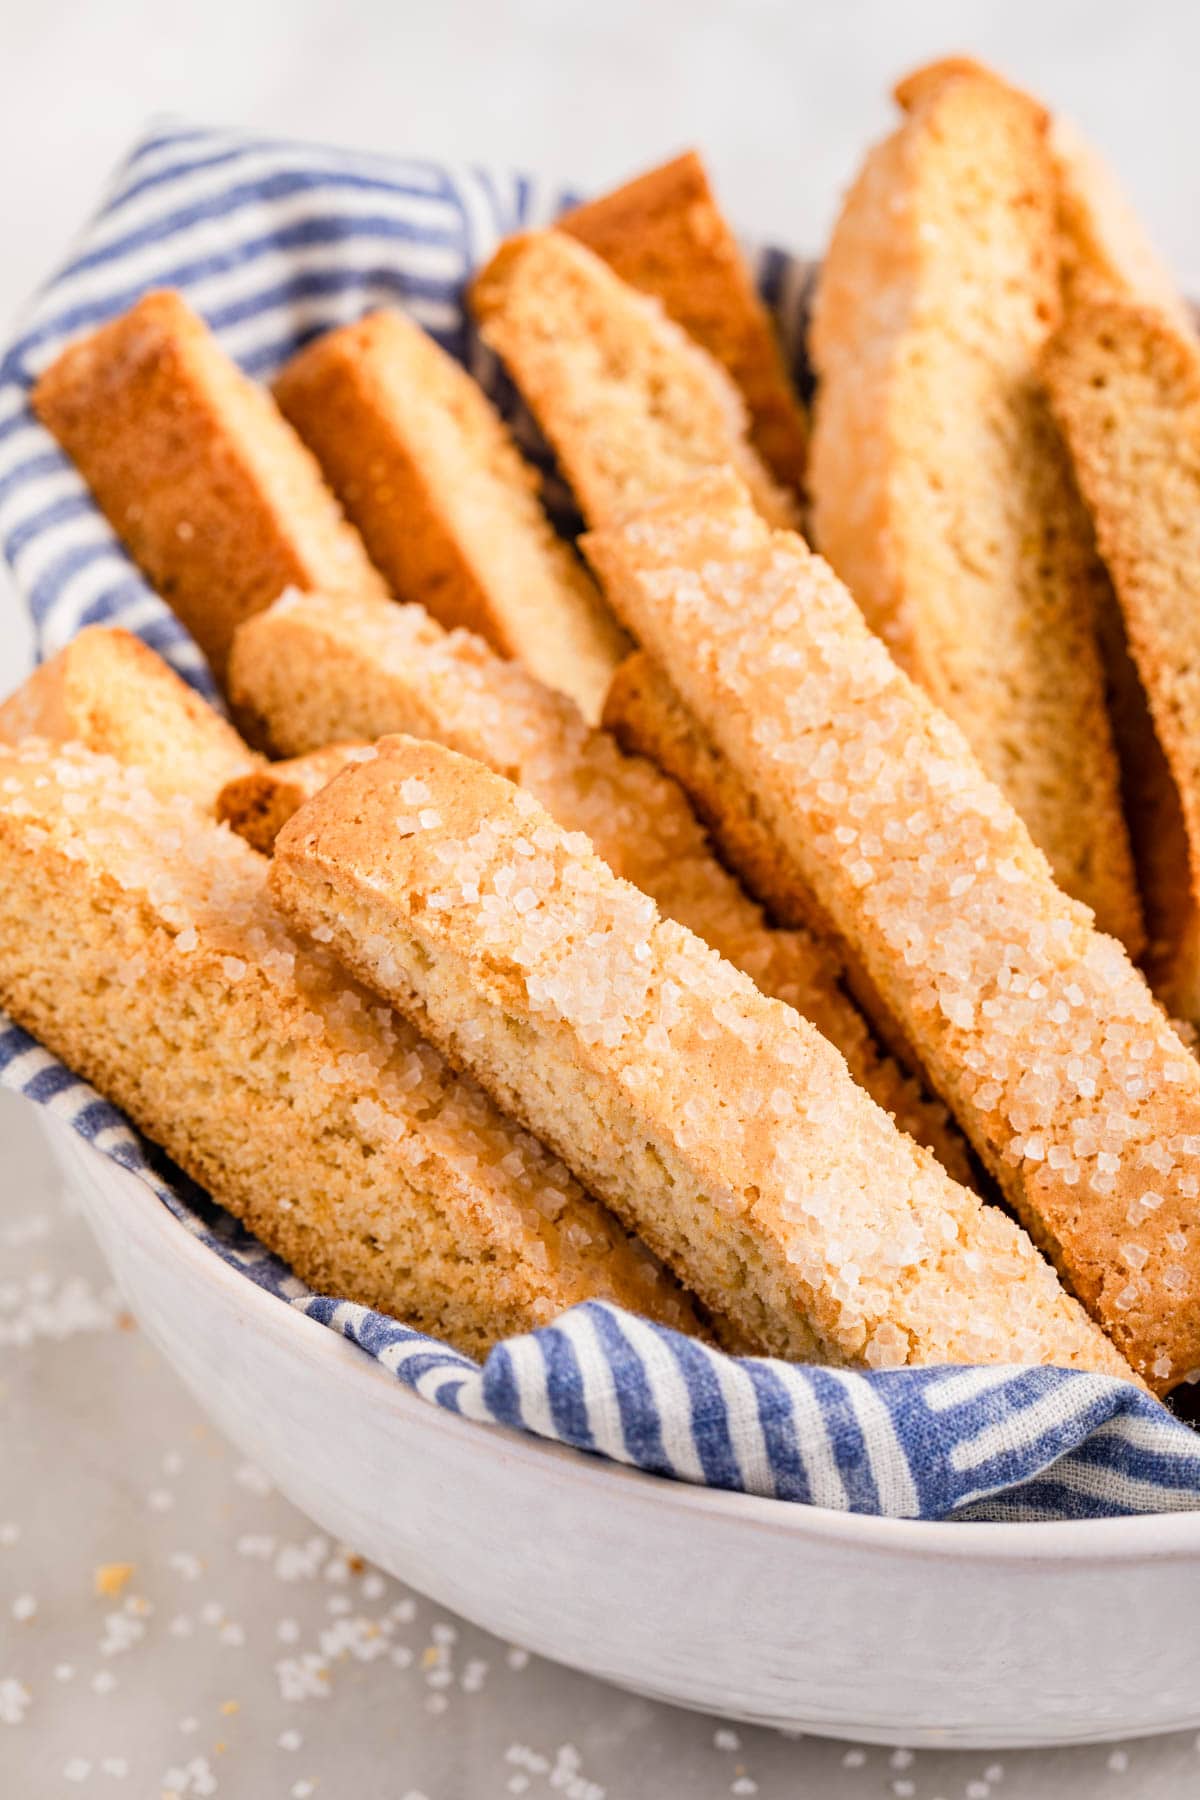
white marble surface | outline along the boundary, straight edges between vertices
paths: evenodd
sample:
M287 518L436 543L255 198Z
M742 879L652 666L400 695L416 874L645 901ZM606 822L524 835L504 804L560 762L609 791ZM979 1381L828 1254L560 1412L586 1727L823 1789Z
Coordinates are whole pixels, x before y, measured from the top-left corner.
M154 1354L129 1330L22 1106L0 1095L0 1791L32 1799L81 1791L238 1797L362 1795L363 1800L471 1800L522 1793L651 1800L730 1795L831 1800L1044 1800L1167 1799L1200 1793L1200 1752L1191 1738L1051 1755L915 1757L784 1740L652 1706L516 1655L318 1544L307 1524L215 1440ZM928 54L963 48L992 59L1073 115L1115 160L1180 278L1200 277L1200 162L1193 153L1200 11L1175 0L1008 0L853 0L817 7L758 0L613 0L588 8L552 0L390 0L214 0L188 17L159 3L0 0L2 224L0 320L6 322L61 253L109 169L149 114L168 112L387 149L497 158L599 187L691 140L705 148L730 211L747 232L816 248L863 143L885 125L887 81ZM29 638L12 594L0 584L0 693L21 678ZM309 1652L328 1670L309 1697L288 1698L295 1660ZM132 1561L130 1583L113 1601L94 1594L95 1567Z

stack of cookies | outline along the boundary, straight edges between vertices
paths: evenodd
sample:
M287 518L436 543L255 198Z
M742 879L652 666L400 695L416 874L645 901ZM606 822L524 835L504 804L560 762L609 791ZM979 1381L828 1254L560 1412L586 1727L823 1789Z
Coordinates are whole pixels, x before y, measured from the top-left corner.
M178 293L151 292L45 369L33 402L139 566L203 648L230 706L219 715L135 638L90 626L0 707L0 1004L105 1094L314 1286L388 1311L475 1354L594 1295L738 1351L872 1369L935 1363L1065 1364L1126 1376L1164 1395L1200 1370L1200 733L1200 636L1189 584L1200 575L1200 355L1187 310L1091 154L1036 102L971 61L951 60L901 83L899 127L869 154L840 214L820 274L809 345L819 384L809 419L700 160L689 154L500 249L474 277L469 305L551 447L587 528L577 545L558 536L510 430L465 370L401 312L380 312L312 340L265 391L241 374Z

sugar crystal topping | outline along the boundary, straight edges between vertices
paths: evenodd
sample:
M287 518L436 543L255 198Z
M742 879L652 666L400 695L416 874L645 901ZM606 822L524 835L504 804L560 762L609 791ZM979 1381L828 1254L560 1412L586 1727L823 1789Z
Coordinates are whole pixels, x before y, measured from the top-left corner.
M1105 1359L1103 1342L1017 1227L956 1184L852 1082L840 1057L812 1027L676 923L659 919L651 902L607 869L581 834L564 832L521 793L494 785L471 806L470 819L405 841L403 869L387 889L419 945L426 1001L436 1011L465 975L481 1004L521 1013L537 1036L521 1057L580 1081L602 1121L612 1167L604 1180L618 1185L624 1159L655 1144L668 1179L732 1226L745 1221L778 1259L798 1303L832 1359L888 1366L910 1360ZM422 752L431 785L438 785L437 764ZM528 909L513 903L526 890L534 897Z
M1120 1195L1137 1215L1136 1245L1146 1256L1120 1290L1120 1306L1145 1310L1162 1275L1162 1234L1173 1227L1194 1246L1192 1190L1200 1138L1200 1072L1118 943L1095 932L1086 909L1062 895L1008 803L981 774L956 727L926 703L899 672L830 570L795 538L769 534L746 503L731 500L727 489L688 512L664 508L610 534L623 607L637 635L671 670L686 700L758 796L828 912L840 921L945 1089L954 1091L1017 1199L1028 1190L1069 1260L1079 1205Z

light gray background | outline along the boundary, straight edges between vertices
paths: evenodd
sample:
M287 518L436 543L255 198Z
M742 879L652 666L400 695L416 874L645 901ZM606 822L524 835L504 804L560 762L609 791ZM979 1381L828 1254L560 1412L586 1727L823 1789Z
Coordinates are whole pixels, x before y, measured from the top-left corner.
M718 1796L1001 1800L1200 1795L1200 1752L1192 1739L1044 1755L898 1757L740 1731L642 1702L518 1656L342 1558L212 1436L168 1372L127 1324L22 1107L0 1096L0 1791L32 1799L76 1792L218 1794L225 1799L357 1795L363 1800L472 1800L520 1793L649 1800ZM186 13L166 3L0 0L0 320L5 323L61 254L107 173L149 114L168 112L390 150L502 160L598 189L692 141L705 150L730 213L745 232L816 250L865 143L886 126L888 82L924 57L960 48L993 60L1077 120L1109 153L1182 281L1200 292L1200 171L1195 120L1200 8L1166 0L846 1L804 7L767 0L603 0L589 5L501 0L213 0ZM12 594L0 585L0 694L21 678L29 639ZM118 1600L95 1597L94 1567L113 1560L137 1565ZM330 1673L310 1697L288 1699L309 1655Z

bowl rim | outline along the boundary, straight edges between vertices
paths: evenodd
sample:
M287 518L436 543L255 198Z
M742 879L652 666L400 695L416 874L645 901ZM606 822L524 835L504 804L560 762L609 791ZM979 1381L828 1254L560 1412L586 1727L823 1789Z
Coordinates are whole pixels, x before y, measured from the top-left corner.
M475 1448L484 1432L503 1443L504 1453L533 1468L554 1466L557 1475L605 1499L616 1481L657 1505L668 1505L687 1517L698 1513L782 1538L813 1537L882 1554L976 1563L1039 1564L1052 1561L1111 1568L1114 1563L1172 1559L1200 1562L1200 1509L1104 1519L1036 1522L906 1520L849 1512L692 1484L643 1471L515 1428L474 1420L440 1407L409 1388L352 1341L288 1303L227 1263L178 1217L138 1173L116 1162L74 1131L69 1122L37 1108L37 1115L54 1143L89 1180L91 1190L110 1202L113 1188L122 1190L116 1230L128 1234L133 1221L157 1240L158 1254L174 1255L248 1314L253 1324L294 1345L299 1352L341 1362L348 1380L370 1380L394 1413L428 1430L438 1430Z

